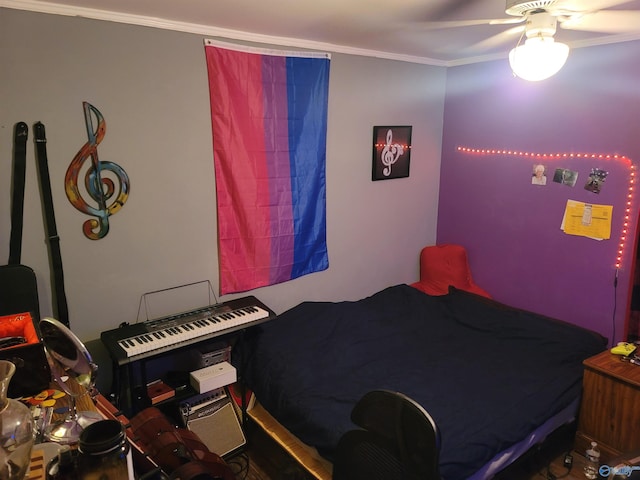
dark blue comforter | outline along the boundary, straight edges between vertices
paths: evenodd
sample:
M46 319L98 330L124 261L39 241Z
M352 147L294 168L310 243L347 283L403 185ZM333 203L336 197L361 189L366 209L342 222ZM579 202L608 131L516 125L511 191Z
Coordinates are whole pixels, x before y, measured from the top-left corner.
M432 415L440 430L442 439L440 470L444 480L466 479L498 453L517 442L580 395L584 359L605 349L604 339L594 332L528 312L508 307L488 299L455 289L441 297L430 296L406 285L398 285L356 302L305 302L282 314L278 318L255 329L234 351L234 359L245 357L249 362L244 368L245 380L263 406L292 433L330 459L340 436L354 427L350 420L350 412L357 400L370 390L387 389L401 392L415 399Z

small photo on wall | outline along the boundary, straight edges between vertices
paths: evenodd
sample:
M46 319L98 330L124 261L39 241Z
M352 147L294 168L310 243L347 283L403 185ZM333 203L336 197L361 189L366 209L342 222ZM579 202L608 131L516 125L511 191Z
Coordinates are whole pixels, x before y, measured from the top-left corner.
M553 179L554 182L573 187L575 186L578 176L578 172L567 169L557 168L555 171Z
M605 180L608 175L608 172L598 168L592 168L592 169L584 188L589 191L599 194Z
M547 181L546 172L546 166L542 164L533 164L531 183L533 185L538 185L545 186Z

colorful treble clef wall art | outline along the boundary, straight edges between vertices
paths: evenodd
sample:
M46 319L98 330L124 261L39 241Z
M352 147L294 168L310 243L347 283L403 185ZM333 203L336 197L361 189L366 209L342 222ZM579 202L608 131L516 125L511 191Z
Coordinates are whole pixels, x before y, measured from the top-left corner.
M409 177L409 167L411 143L411 126L375 126L373 134L373 159L372 180L380 180L405 177Z
M87 238L94 240L103 238L109 232L109 217L119 211L127 200L130 189L129 179L125 171L115 163L107 161L100 161L98 157L98 146L105 136L106 130L105 119L98 109L87 102L83 102L84 114L88 140L77 153L68 168L65 177L65 189L67 197L73 206L82 213L95 217L83 223L83 232ZM84 190L90 199L83 198L78 180L82 170L84 174ZM89 164L84 165L87 160Z

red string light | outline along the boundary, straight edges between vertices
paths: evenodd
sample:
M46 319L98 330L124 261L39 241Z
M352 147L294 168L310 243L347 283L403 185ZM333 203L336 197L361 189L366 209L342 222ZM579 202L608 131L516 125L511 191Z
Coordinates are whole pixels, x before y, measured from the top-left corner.
M615 268L618 269L621 267L627 241L627 234L631 219L632 208L636 179L636 165L626 156L617 154L579 153L541 153L518 151L494 149L478 149L459 146L456 151L469 154L484 155L503 155L524 157L549 160L568 158L583 158L612 161L615 160L626 163L629 169L629 185L627 193L626 207L624 211L623 224L615 262Z

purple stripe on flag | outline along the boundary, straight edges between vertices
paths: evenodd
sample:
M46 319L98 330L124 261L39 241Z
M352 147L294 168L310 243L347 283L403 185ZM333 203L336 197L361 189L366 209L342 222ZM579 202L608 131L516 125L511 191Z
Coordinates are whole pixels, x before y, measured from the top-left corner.
M271 237L271 252L269 278L271 284L280 283L290 279L294 257L294 225L292 199L289 143L288 120L287 75L286 56L263 56L262 67L265 122L265 153L267 165L269 192L269 217Z

